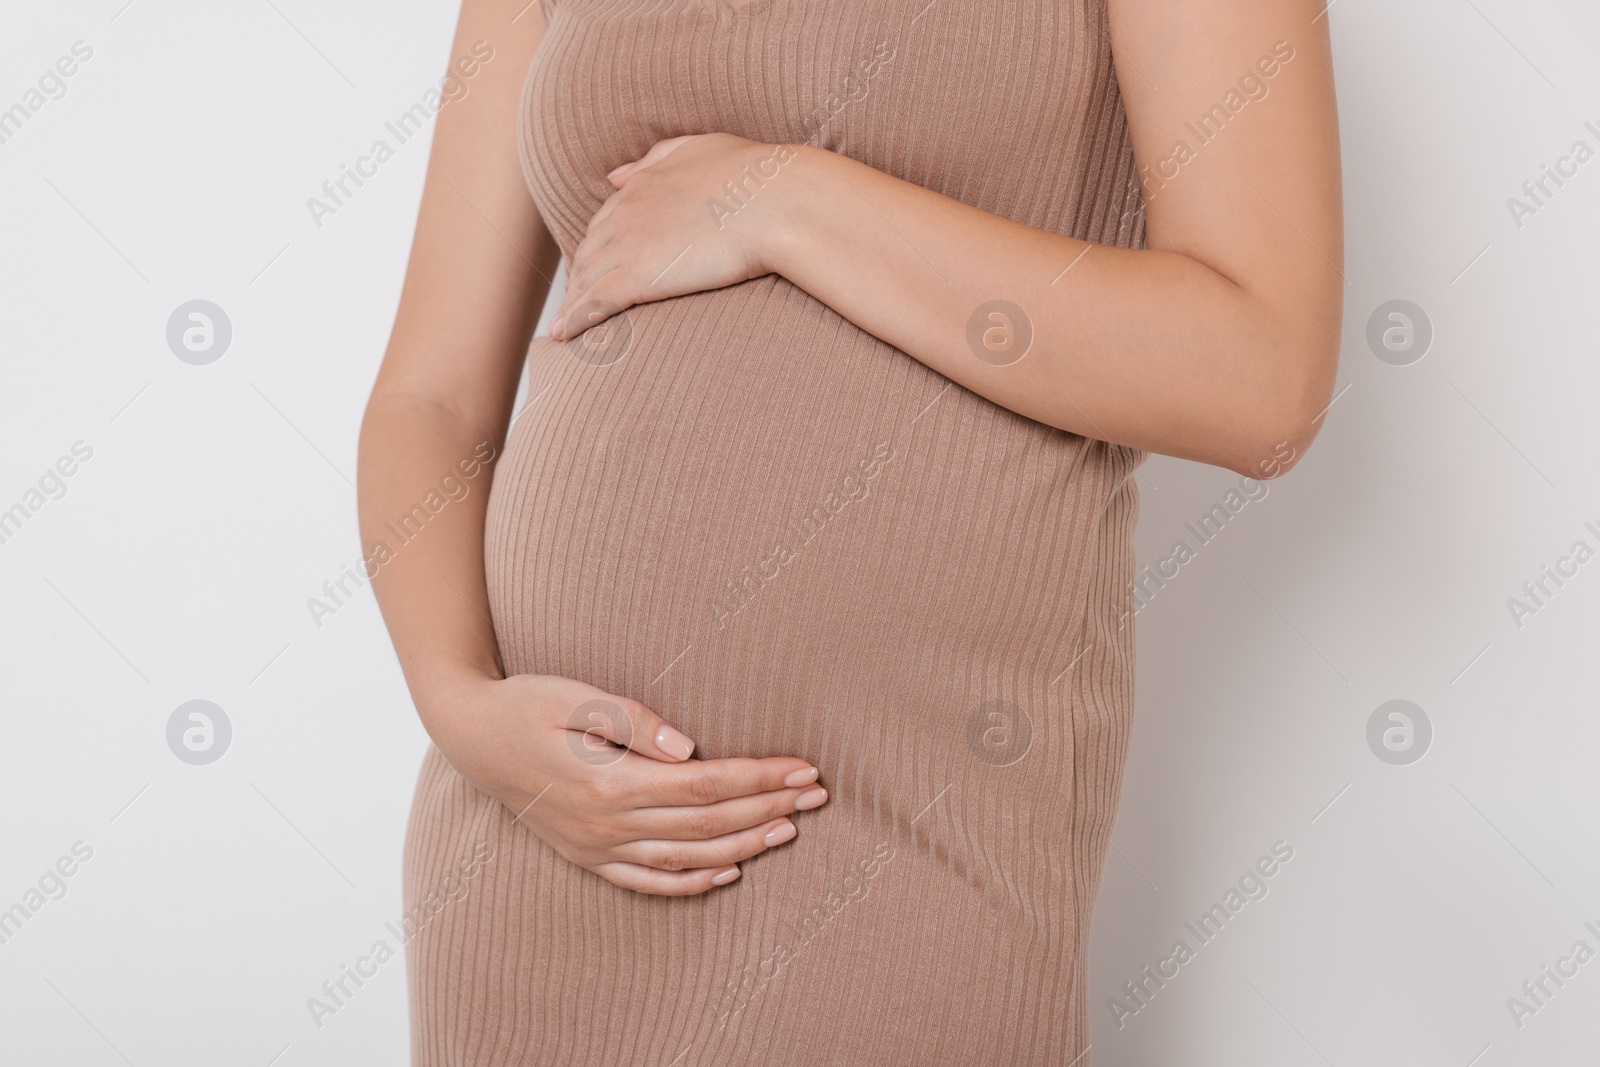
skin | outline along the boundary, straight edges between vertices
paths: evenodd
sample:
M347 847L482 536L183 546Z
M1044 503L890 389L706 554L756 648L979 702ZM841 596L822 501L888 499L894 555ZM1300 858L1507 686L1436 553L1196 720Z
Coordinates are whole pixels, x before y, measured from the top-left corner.
M373 586L420 717L437 746L461 774L503 803L562 856L624 888L664 895L698 894L738 876L737 863L795 835L789 814L827 799L814 767L796 758L686 760L691 742L639 703L569 679L529 675L506 677L489 617L483 551L487 478L479 474L467 496L450 504L374 573ZM464 57L480 39L496 52L471 79L469 95L439 112L414 244L395 325L362 425L357 466L362 545L394 540L384 523L405 514L486 441L498 452L505 438L522 362L559 259L559 251L527 196L514 139L516 98L541 33L533 11L512 22L525 3L465 0L451 54ZM629 746L595 753L596 736Z
M1171 180L1146 182L1147 249L1098 246L1013 223L827 151L802 146L736 215L716 226L705 200L772 157L775 147L717 133L666 140L610 176L616 190L592 220L569 268L569 291L551 335L571 339L621 308L777 273L862 328L997 404L1063 430L1263 477L1281 475L1309 447L1333 391L1342 311L1342 233L1337 126L1326 17L1312 22L1321 5L1293 0L1109 0L1110 28L1137 162L1155 168L1181 139L1196 150ZM1005 367L977 360L967 341L968 320L980 305L996 297L1014 302L1030 319L1035 337L1026 357ZM1251 73L1269 92L1232 116L1216 139L1202 145L1187 128ZM1268 80L1254 66L1280 40L1295 50Z
M616 191L596 214L568 267L569 290L551 334L566 341L630 306L778 273L852 322L969 389L1021 414L1074 433L1270 478L1284 472L1309 447L1332 395L1343 292L1338 138L1331 65L1321 4L1281 0L1109 0L1111 41L1146 199L1146 248L1125 251L1014 224L828 152L798 146L741 210L718 227L705 205L748 165L770 175L775 147L716 132L664 141L610 177ZM567 678L504 674L489 616L482 551L487 493L481 482L380 567L372 582L423 724L455 769L506 805L564 857L629 890L676 895L702 893L737 876L739 862L795 836L791 814L826 801L816 768L795 757L695 761L688 740L640 703ZM503 445L523 359L560 255L524 188L515 141L515 106L540 33L537 9L497 0L464 0L452 56L488 40L496 55L473 79L469 96L439 113L415 240L395 326L362 426L358 487L363 541L370 551L388 521L406 512L483 442ZM967 323L979 305L999 297L1021 307L1035 338L1024 357L1001 367L974 356ZM1268 87L1178 168L1167 162L1176 141L1197 144L1184 122L1200 118L1248 73ZM1267 79L1256 66L1282 40L1295 54Z

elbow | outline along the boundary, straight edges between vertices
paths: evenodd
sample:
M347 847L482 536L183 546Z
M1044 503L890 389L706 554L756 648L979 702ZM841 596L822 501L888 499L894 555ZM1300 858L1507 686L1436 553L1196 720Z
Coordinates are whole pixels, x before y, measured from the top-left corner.
M1252 434L1249 441L1233 451L1220 465L1238 474L1255 480L1266 481L1281 477L1294 467L1309 446L1309 439L1295 436L1280 431Z
M1277 479L1295 467L1310 448L1318 434L1332 400L1337 352L1330 357L1322 352L1297 354L1297 358L1282 362L1302 370L1280 376L1257 391L1254 401L1238 412L1230 449L1222 465L1240 475L1260 480ZM1274 354L1281 360L1282 352Z
M1294 468L1309 449L1321 420L1314 420L1316 412L1307 415L1302 409L1294 408L1281 412L1269 412L1258 419L1224 465L1233 471L1246 477L1264 481L1279 478Z

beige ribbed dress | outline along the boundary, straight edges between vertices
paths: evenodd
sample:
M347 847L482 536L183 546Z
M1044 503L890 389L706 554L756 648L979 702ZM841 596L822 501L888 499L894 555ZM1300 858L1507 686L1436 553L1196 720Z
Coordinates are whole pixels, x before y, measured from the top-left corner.
M1129 594L1139 452L1052 429L992 404L866 333L784 279L770 277L631 309L602 348L537 339L530 351L530 397L493 475L486 568L494 622L507 671L565 675L645 702L696 741L698 757L797 755L819 767L831 801L796 818L799 838L748 861L734 884L689 899L636 895L570 864L430 750L420 776L406 849L406 904L425 916L407 945L416 1064L737 1067L782 1063L903 1067L1089 1063L1085 955L1130 733L1134 666ZM810 142L1002 217L1095 242L1134 247L1143 237L1129 136L1112 66L1103 0L752 0L541 0L548 31L526 85L519 133L528 185L544 219L569 256L610 190L605 174L673 135L723 130L769 144Z

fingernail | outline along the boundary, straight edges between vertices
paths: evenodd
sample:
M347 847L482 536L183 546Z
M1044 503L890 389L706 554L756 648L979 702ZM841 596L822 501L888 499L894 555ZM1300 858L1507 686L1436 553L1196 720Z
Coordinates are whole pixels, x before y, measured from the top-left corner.
M789 841L797 835L797 829L792 823L784 821L767 832L763 839L767 846L774 846Z
M550 329L550 333L553 338L558 340L562 338L563 328L563 320L559 317L553 321Z
M796 810L808 810L819 806L827 800L828 794L824 788L816 787L801 794L796 801Z
M656 747L666 754L679 761L687 760L693 751L694 745L690 738L668 725L662 725L655 738Z
M797 787L809 784L817 780L818 776L818 769L813 767L791 772L783 781L784 787Z
M713 877L712 881L714 885L724 885L729 883L736 879L740 876L740 870L736 867L732 867L719 873Z

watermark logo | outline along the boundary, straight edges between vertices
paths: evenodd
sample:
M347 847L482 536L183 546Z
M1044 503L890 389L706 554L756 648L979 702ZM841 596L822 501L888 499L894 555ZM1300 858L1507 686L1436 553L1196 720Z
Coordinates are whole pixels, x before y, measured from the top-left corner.
M575 307L567 316L574 330L583 324L603 319L576 338L567 346L569 351L582 361L597 366L608 366L621 360L629 351L633 337L632 318L616 304L599 300L587 300Z
M577 758L589 765L597 767L609 766L617 762L627 754L631 736L631 722L621 708L613 702L601 699L584 702L572 710L567 726L567 738L570 749Z
M1431 744L1433 731L1429 717L1419 706L1409 700L1397 699L1388 701L1376 708L1368 719L1366 730L1367 743L1373 754L1386 763L1399 766L1415 763L1424 756Z
M1366 339L1370 350L1383 362L1396 366L1407 366L1419 361L1428 353L1433 337L1433 329L1429 315L1418 305L1408 300L1396 299L1380 304L1371 314L1366 325Z
M1014 765L1026 756L1031 747L1033 732L1030 718L1025 710L1009 700L996 699L985 703L976 708L969 718L967 731L970 748L979 759L991 765L1002 767Z
M1021 360L1031 348L1034 333L1030 317L1017 305L1007 300L990 300L980 305L969 318L967 336L969 347L978 359L993 366L1006 366Z
M214 703L206 700L191 700L179 706L169 717L166 728L167 743L174 755L184 762L193 765L207 765L220 759L230 747L232 735L231 723L225 711Z
M171 313L166 326L167 344L174 355L185 363L198 366L211 364L222 358L230 346L232 335L231 321L223 309L211 301L196 299L182 304Z

